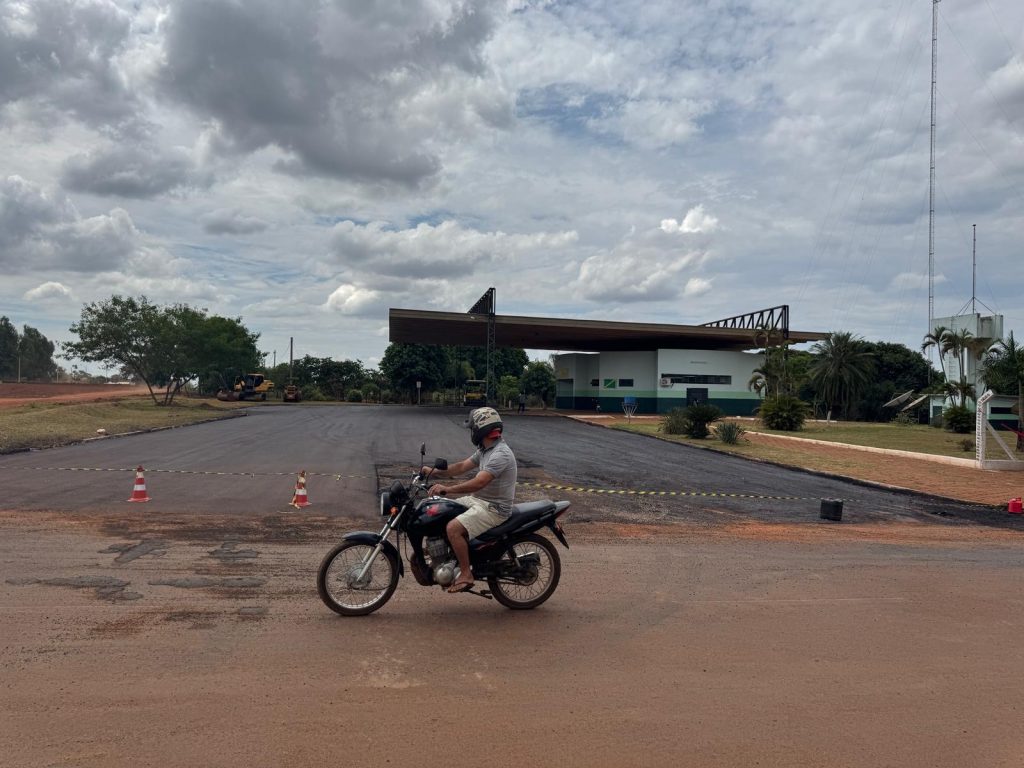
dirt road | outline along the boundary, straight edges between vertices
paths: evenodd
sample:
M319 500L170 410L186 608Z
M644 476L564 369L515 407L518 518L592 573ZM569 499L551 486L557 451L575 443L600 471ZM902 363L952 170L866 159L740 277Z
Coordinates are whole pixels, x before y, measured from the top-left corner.
M564 578L552 601L536 611L515 613L473 596L449 596L404 580L392 602L370 617L346 620L329 612L315 597L314 570L332 540L353 521L292 515L260 518L150 515L135 510L115 515L0 513L0 661L4 692L0 706L0 753L4 767L233 766L525 765L594 766L1018 766L1024 745L1016 714L1024 709L1021 601L1024 588L1017 532L913 523L862 526L686 523L657 526L568 523L571 550L563 552Z

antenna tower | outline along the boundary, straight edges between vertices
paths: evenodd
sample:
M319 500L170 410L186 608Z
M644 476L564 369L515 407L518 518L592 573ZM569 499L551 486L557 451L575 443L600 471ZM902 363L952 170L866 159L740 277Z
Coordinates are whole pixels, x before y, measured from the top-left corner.
M940 0L932 0L932 45L931 52L930 141L929 209L928 299L928 324L927 333L932 333L934 329L934 221L935 207L934 203L935 181L936 105L937 59L937 7Z

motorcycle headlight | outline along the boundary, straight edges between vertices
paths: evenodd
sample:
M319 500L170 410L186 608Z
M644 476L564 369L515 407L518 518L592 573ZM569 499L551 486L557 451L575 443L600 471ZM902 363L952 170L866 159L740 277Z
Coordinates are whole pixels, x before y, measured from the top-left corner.
M380 512L381 516L386 516L390 515L391 501L390 493L387 491L381 492L380 501Z

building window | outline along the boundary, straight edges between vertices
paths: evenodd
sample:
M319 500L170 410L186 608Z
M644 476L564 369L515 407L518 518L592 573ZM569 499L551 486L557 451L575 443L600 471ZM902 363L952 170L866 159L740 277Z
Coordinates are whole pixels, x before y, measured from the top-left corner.
M628 379L624 378L619 378L618 381L618 386L621 388L632 388L634 385L634 380L631 378Z
M596 388L600 386L600 380L596 378L590 380L590 386Z
M701 384L732 385L732 375L683 374L662 373L661 378L666 379L673 384Z

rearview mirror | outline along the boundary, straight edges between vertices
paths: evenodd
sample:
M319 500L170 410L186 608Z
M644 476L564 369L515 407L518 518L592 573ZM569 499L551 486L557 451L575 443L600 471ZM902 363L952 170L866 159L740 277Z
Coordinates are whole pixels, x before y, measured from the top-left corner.
M434 469L445 471L448 469L448 463L446 459L442 458L436 458L434 462Z

